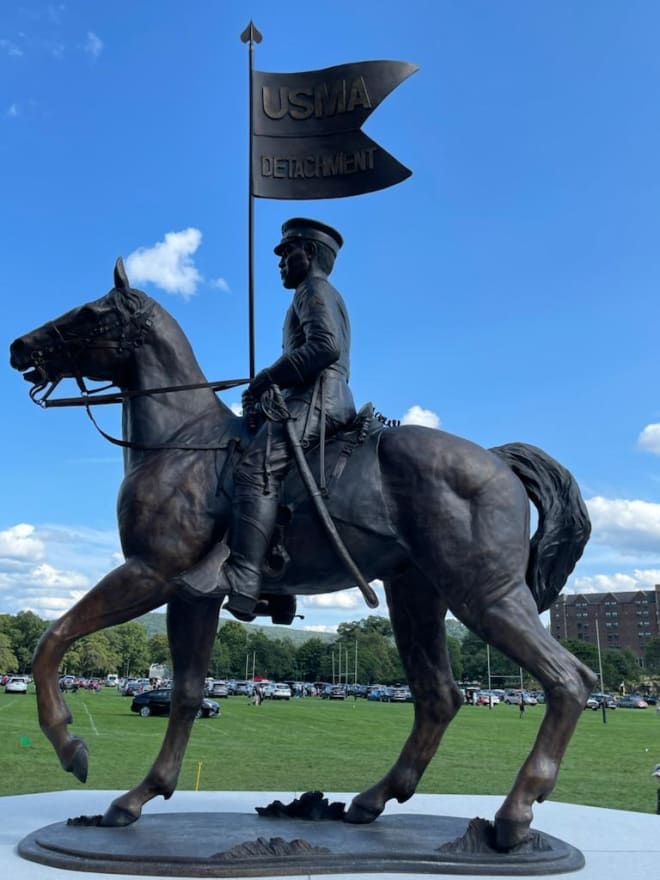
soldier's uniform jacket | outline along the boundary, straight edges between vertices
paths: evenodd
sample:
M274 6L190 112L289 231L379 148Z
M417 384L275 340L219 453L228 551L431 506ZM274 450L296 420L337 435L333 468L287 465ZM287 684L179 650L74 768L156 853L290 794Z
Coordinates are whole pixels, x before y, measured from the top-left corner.
M316 380L322 372L324 407L328 420L338 426L349 422L355 414L353 398L348 384L350 369L350 326L345 304L340 294L325 276L309 275L297 288L285 317L283 329L283 355L267 371L273 381L281 387L290 408L296 410L298 401L310 406Z

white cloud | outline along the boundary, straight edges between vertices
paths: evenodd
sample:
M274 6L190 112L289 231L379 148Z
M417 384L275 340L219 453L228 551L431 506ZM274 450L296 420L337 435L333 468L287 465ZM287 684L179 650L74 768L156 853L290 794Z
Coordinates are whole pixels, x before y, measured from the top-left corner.
M18 104L12 103L9 107L6 114L9 117L16 117L20 115L20 109Z
M229 408L234 415L239 416L243 416L243 408L241 403L234 403L230 404Z
M640 449L656 454L660 454L660 423L653 423L646 426L639 435L637 443Z
M28 524L18 524L0 532L0 558L26 561L35 561L43 559L45 554L45 547L43 541L35 535L35 526Z
M82 50L94 60L98 58L103 50L104 44L102 40L93 32L89 31L86 36L86 41Z
M0 40L0 50L4 51L8 55L12 57L20 57L24 55L22 48L12 41L4 38Z
M229 293L231 292L230 287L227 281L223 277L218 277L210 282L212 286L224 292Z
M119 549L116 531L100 531L84 527L48 526L37 526L30 524L17 524L0 532L0 613L14 614L22 610L31 610L45 618L56 618L76 602L105 574L123 561Z
M66 8L65 4L59 3L61 4L49 4L47 8L47 14L48 18L52 23L57 24L62 24L62 15Z
M640 551L644 552L655 551L660 555L660 505L640 500L608 499L601 496L596 496L586 501L592 524L592 541L599 544L606 544L619 549L624 549L631 553Z
M633 591L653 589L656 583L660 583L660 569L649 569L643 570L635 569L629 573L621 572L610 574L601 574L590 576L583 576L574 578L567 592L576 593L627 592Z
M311 596L307 595L299 597L304 607L311 609L334 609L342 611L360 609L364 609L365 615L372 614L379 614L381 609L385 608L384 614L388 614L384 594L383 581L376 579L369 584L376 592L380 602L380 609L374 610L368 608L358 587L345 590Z
M192 257L200 246L202 239L202 232L192 226L181 231L166 233L163 240L150 247L141 247L131 253L126 260L126 268L131 284L152 283L169 293L178 294L187 299L195 294L198 285L203 279L194 264Z
M0 612L14 614L21 610L30 610L42 617L48 619L56 618L75 604L91 585L89 578L82 572L59 570L46 562L35 567L27 567L11 573L0 571Z
M313 632L326 633L337 634L337 625L309 625L302 628L304 631Z
M401 425L417 425L432 428L440 428L440 419L437 414L430 410L424 409L418 405L412 405L404 415L401 420Z
M85 588L89 586L89 579L84 575L80 573L72 571L61 571L56 569L47 563L44 563L33 569L30 575L30 579L35 585L49 588L53 587L62 588Z
M316 595L300 597L305 608L310 608L327 609L332 608L344 610L352 610L358 608L363 601L360 591L356 588L354 589Z

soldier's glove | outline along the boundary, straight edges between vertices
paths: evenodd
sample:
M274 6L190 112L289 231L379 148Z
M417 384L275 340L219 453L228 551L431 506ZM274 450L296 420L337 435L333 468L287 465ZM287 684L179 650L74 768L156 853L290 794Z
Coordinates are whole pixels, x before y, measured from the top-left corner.
M261 371L253 378L244 394L248 394L252 396L254 400L259 400L262 394L270 388L273 383L271 375L267 369Z

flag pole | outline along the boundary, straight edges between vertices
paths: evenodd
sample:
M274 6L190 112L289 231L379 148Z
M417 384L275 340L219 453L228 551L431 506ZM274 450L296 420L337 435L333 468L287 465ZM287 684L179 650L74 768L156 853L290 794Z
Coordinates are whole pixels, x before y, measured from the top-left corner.
M248 174L248 322L249 344L249 378L255 378L255 338L254 315L254 201L252 180L253 158L253 80L254 58L254 44L262 41L262 35L251 20L240 36L241 42L248 43L249 97L249 151Z

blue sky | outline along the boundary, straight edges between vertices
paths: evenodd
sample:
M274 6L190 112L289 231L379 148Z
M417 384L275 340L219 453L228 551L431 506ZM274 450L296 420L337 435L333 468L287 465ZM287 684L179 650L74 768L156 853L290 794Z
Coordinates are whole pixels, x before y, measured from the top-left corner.
M257 367L265 366L278 356L281 323L290 295L281 289L272 246L287 216L315 216L339 228L347 240L332 277L348 303L353 327L352 385L357 402L371 401L392 419L424 409L427 420L485 446L520 440L541 446L574 471L590 509L595 532L567 590L645 589L660 580L659 204L660 186L660 7L652 0L536 0L447 0L307 5L284 12L270 2L23 2L0 4L0 227L4 342L111 288L114 259L142 253L144 279L134 284L159 299L183 326L209 379L247 374L247 51L238 36L252 16L265 38L255 51L258 70L301 71L361 60L394 59L415 62L421 69L385 100L364 125L367 133L414 172L398 187L354 198L313 202L256 201ZM29 403L26 384L7 364L1 372L3 485L0 500L0 613L30 608L45 617L57 616L119 560L114 505L121 476L121 455L96 434L81 410L41 411ZM369 613L352 591L304 601L305 626L328 627ZM103 409L103 427L118 431L120 412Z

